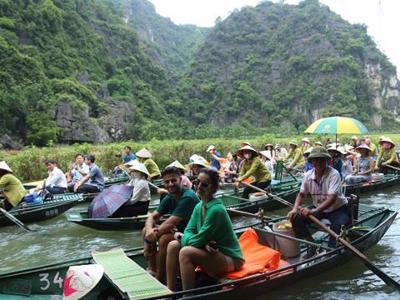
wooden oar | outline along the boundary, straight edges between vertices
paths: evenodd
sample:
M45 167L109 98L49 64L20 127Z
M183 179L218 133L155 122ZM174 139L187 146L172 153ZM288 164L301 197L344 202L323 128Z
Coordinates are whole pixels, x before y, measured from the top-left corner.
M351 252L356 256L362 260L367 268L369 269L376 275L380 278L387 284L400 291L400 284L372 263L365 255L352 245L329 228L318 219L311 214L308 216L310 220L337 240ZM287 206L292 208L293 204L275 195L268 193L262 189L247 183L241 183L244 185L249 187L253 189L264 193L276 200Z
M12 222L18 226L19 227L23 229L28 232L34 232L37 230L34 230L25 225L24 223L19 220L11 214L2 208L0 208L0 212L7 218Z
M400 171L400 168L395 167L390 165L383 165L394 170L399 171Z

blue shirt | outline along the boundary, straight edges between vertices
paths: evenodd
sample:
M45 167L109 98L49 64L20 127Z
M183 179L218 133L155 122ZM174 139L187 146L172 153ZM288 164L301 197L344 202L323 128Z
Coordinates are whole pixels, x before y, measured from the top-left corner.
M104 182L104 177L100 169L96 164L92 164L89 168L89 179L88 184L91 185L97 186L100 191L102 191L104 188L105 183Z
M136 155L132 153L129 154L124 157L123 158L123 162L126 163L132 160L135 160L136 159Z
M219 171L221 167L220 163L217 159L213 158L211 162L211 167L217 169L215 170ZM218 157L222 157L221 153L217 151L216 151L214 155L216 155Z

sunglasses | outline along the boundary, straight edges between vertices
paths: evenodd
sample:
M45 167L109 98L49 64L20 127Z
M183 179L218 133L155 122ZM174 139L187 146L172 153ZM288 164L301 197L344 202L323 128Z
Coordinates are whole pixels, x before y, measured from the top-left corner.
M205 188L206 188L211 185L209 183L205 183L201 181L199 181L199 185L200 185Z

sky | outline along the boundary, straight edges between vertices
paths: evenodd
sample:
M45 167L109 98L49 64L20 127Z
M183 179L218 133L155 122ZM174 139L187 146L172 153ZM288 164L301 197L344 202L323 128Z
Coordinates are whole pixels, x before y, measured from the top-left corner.
M378 47L389 59L397 68L398 78L400 74L400 40L399 36L400 26L400 0L320 0L320 2L327 5L335 12L351 23L362 23L368 26L368 33L372 36ZM256 6L261 0L150 0L155 6L158 13L165 17L169 17L175 24L194 24L198 26L210 27L213 26L217 17L225 18L235 9L239 9L245 6ZM290 4L297 4L300 0L285 0L284 2Z

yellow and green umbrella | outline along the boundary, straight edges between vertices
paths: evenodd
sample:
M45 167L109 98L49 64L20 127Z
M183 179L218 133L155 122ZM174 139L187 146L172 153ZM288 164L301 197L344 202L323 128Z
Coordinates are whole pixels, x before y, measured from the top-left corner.
M353 118L341 117L330 117L324 118L318 120L313 123L306 129L305 133L314 134L336 134L334 135L343 134L364 134L368 133L367 128L359 121Z

